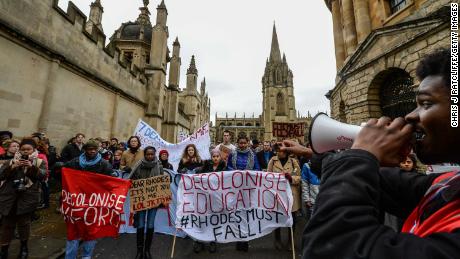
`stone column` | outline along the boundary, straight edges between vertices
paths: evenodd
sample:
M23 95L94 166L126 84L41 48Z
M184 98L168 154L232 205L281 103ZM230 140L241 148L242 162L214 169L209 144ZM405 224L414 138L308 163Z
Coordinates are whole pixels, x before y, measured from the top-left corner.
M337 69L339 69L342 65L345 59L345 51L343 39L342 22L342 15L340 11L340 5L339 0L334 0L332 3L332 9L333 25L334 41L335 45L336 65Z
M355 0L353 1L355 13L356 29L357 33L358 43L359 44L370 34L371 30L371 22L369 10L368 0Z
M60 64L60 60L52 60L48 74L47 84L44 95L42 106L38 123L38 131L40 132L47 133L49 129L50 118L51 112L51 108L55 94L56 89L57 85L56 84L56 80Z
M346 47L346 55L347 57L353 53L355 51L357 43L357 38L354 13L353 0L342 0L342 20L344 31L343 29L344 34L343 35Z

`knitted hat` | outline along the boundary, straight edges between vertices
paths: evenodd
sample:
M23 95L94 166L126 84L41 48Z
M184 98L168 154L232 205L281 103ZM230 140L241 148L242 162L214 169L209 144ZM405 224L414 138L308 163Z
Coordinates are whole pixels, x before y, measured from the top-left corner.
M0 137L5 136L3 135L8 136L9 136L10 140L13 136L12 132L8 131L0 131Z
M169 154L167 150L162 150L159 152L159 156L162 156L160 155L165 154L169 156Z
M20 148L21 147L24 145L29 145L33 146L34 150L35 148L36 150L37 144L32 138L26 138L22 139L22 140L20 144Z
M84 151L85 150L89 148L97 148L95 149L99 148L99 143L97 141L90 139L92 140L87 141L83 146Z

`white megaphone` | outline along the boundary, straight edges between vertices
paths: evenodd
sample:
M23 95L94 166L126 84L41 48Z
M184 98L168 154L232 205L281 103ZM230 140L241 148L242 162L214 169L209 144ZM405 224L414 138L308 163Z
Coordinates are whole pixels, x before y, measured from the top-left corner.
M324 113L319 113L314 117L310 126L309 137L310 144L312 149L315 153L323 153L329 151L343 149L350 149L357 135L363 127L347 124L335 120L331 118Z

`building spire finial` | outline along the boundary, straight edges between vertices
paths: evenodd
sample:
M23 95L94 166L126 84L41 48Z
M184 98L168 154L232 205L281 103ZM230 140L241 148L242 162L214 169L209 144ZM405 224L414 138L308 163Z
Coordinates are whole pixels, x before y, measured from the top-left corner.
M281 62L281 54L279 46L278 39L277 35L275 22L274 21L273 27L272 40L270 56L270 61L273 62Z

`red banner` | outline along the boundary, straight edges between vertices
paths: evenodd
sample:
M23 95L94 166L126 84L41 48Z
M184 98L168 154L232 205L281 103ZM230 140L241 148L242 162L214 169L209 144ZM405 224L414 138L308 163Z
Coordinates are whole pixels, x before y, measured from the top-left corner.
M124 180L104 175L70 169L68 168L63 168L62 173L62 200L61 211L64 215L67 227L67 240L74 240L78 239L87 240L92 240L104 237L117 237L121 221L121 215L123 212L123 206L126 199L127 192L131 185L130 180Z
M279 123L273 122L273 136L278 137L288 138L299 137L303 137L304 135L304 123Z

